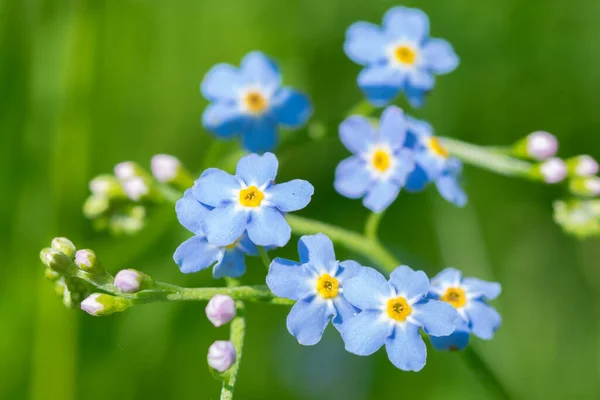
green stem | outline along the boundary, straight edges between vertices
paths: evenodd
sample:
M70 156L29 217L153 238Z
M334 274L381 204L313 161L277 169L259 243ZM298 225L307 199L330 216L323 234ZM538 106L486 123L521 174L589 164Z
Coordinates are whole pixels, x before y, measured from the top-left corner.
M322 233L328 236L333 242L341 245L352 251L365 257L388 270L392 270L401 263L384 247L376 240L371 239L357 233L349 231L343 228L306 218L288 214L286 218L291 227L293 232L298 235Z
M385 212L381 212L379 213L371 213L367 219L365 226L365 236L370 239L376 241L378 240L377 234L380 222Z
M263 263L267 270L268 272L271 262L271 260L265 248L263 247L258 247L259 254Z
M453 139L447 138L441 138L443 144L452 155L460 159L466 163L503 175L510 176L515 176L533 180L541 180L541 176L537 176L533 171L535 165L529 162L517 159L508 155L500 153L494 150Z
M489 391L495 393L498 399L511 399L508 393L501 383L496 377L493 371L491 371L487 364L473 348L470 346L461 352L463 358L467 363L472 371L476 374L482 383L487 387Z
M246 326L245 315L245 306L243 302L237 300L236 305L236 317L230 322L230 340L234 345L236 352L236 360L233 366L223 374L223 384L220 399L223 400L229 400L233 399L233 395L242 356L245 333Z

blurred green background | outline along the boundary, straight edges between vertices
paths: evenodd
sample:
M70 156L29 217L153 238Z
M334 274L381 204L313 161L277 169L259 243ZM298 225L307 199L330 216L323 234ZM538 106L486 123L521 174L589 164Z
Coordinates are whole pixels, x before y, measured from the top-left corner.
M197 90L204 74L215 62L237 63L249 50L260 49L280 61L285 83L309 92L317 109L313 121L323 121L329 129L329 138L311 142L304 129L296 133L295 145L280 148L280 181L301 177L313 182L317 190L310 207L298 213L360 230L367 212L359 202L340 197L332 188L334 167L347 153L336 138L336 128L344 114L361 96L355 82L359 68L341 52L345 29L357 19L379 23L386 10L397 2L368 0L234 0L124 1L0 0L0 224L2 228L0 282L0 399L217 399L220 385L208 374L205 358L210 343L228 337L228 328L213 328L204 317L204 304L157 304L133 308L122 314L100 319L63 307L45 278L37 254L55 236L68 236L81 248L93 248L111 272L127 267L141 269L159 280L190 286L215 284L207 272L183 277L171 259L174 249L190 234L177 224L172 208L154 214L146 229L136 237L115 239L93 231L80 210L88 191L87 182L97 174L110 172L115 163L132 159L148 167L151 155L164 152L180 157L192 171L198 171L212 138L199 124L206 103ZM493 342L472 342L515 399L599 399L600 246L598 240L578 241L565 235L551 220L551 202L562 194L561 190L466 168L465 177L471 204L460 210L442 201L433 188L422 194L402 194L389 210L382 225L382 238L404 261L433 275L447 265L463 269L466 274L502 282L503 294L495 303L505 321ZM481 144L507 144L532 131L543 128L559 136L562 156L587 153L600 158L600 44L600 2L589 0L407 1L401 4L423 8L431 18L432 35L449 39L462 59L458 71L441 78L423 110L410 109L402 99L399 103L412 114L431 121L438 133ZM430 352L427 367L420 374L397 371L382 352L366 359L345 353L339 336L330 328L320 345L304 349L285 330L285 307L251 304L248 308L248 336L237 388L237 399L388 399L417 397L423 399L481 399L490 396L458 354ZM254 259L244 282L264 282L264 268ZM295 239L276 255L295 257ZM339 248L340 260L355 256Z

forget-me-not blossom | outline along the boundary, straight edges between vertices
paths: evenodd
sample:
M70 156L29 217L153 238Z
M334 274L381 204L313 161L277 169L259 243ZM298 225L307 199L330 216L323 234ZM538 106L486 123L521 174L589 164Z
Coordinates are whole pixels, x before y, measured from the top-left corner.
M359 314L344 323L341 333L347 351L362 356L371 355L384 345L391 362L399 369L417 371L421 370L426 362L426 347L418 329L422 328L426 333L433 336L448 336L455 330L456 311L449 304L436 300L430 300L425 297L429 290L429 280L423 271L413 271L409 266L400 266L391 273L389 283L379 271L367 267L361 268L355 275L346 281L344 288L344 296L353 305L362 310Z
M404 114L400 108L391 105L383 111L378 128L374 126L366 117L355 115L348 118L340 124L340 137L342 142L354 155L340 162L336 170L334 186L339 193L349 198L363 198L363 205L374 212L381 212L391 204L397 197L409 174L415 166L411 149L405 147L407 126Z
M218 246L229 246L247 232L249 238L255 245L283 247L291 238L291 229L284 217L284 213L300 210L308 205L314 192L313 186L307 181L298 179L279 184L274 183L278 168L278 161L275 155L270 152L263 155L251 154L243 157L238 161L235 176L216 168L207 169L195 183L192 189L193 196L202 203L212 208L203 219L203 228L209 243Z
M455 308L458 314L456 323L457 329L454 333L446 337L432 337L431 342L434 347L441 350L450 349L464 349L468 343L470 332L482 339L489 340L493 338L495 332L501 324L502 318L495 309L487 304L486 300L492 300L498 297L501 292L501 287L499 283L485 281L475 278L463 278L461 272L452 268L446 268L432 279L428 297L449 303Z
M422 106L424 95L434 87L435 81L434 75L446 74L454 70L459 65L459 60L451 45L446 40L429 37L429 21L427 15L420 10L398 6L390 9L384 16L382 26L366 22L356 22L348 28L344 45L345 52L350 59L365 67L358 76L358 84L370 102L378 106L382 106L389 103L403 90L413 106Z
M261 52L254 51L244 57L239 68L223 63L215 65L206 75L201 85L201 93L212 103L205 109L202 119L205 128L221 138L229 138L237 134L241 135L243 147L252 152L263 152L273 150L278 142L278 126L296 128L306 123L312 113L312 106L309 99L306 95L288 87L282 87L280 71L276 63Z
M326 327L332 318L333 325L339 330L347 320L352 318L358 310L353 307L344 297L344 282L362 267L357 262L350 260L340 262L336 260L332 241L325 235L320 233L315 235L301 237L298 246L300 263L281 258L277 258L271 263L266 281L269 288L275 295L297 301L291 310L287 318L287 327L290 333L295 336L300 344L307 345L313 345L319 342Z

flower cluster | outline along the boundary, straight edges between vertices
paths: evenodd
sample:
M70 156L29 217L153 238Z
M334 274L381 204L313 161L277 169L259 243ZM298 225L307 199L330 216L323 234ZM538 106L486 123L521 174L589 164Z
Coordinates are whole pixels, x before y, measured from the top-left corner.
M391 272L389 282L375 269L362 266L355 261L337 261L331 240L323 234L301 237L298 246L300 262L277 258L271 263L267 277L267 286L278 296L297 301L287 317L287 328L300 344L313 345L319 342L326 327L331 320L335 328L340 332L347 351L362 356L370 355L385 345L389 359L398 369L418 371L426 364L426 347L419 330L431 337L432 344L439 349L463 349L467 344L470 333L482 339L490 340L502 321L499 314L484 301L496 298L500 292L500 285L471 278L462 279L459 270L447 269L430 281L424 272L412 270L409 266L400 266Z
M374 212L381 212L394 201L403 187L410 191L421 191L431 182L435 183L439 192L445 199L458 206L464 206L467 201L466 195L460 186L459 181L462 165L459 160L451 156L440 140L434 135L431 127L428 123L408 117L398 107L390 106L383 111L378 128L366 117L358 116L350 116L340 126L340 138L345 147L352 152L353 156L342 161L336 169L335 188L341 194L349 198L363 198L363 205Z
M214 167L206 170L177 203L176 210L180 223L195 235L180 246L174 254L174 259L184 273L196 272L214 265L213 277L239 277L245 273L245 255L257 255L257 247L285 246L291 237L291 229L284 217L285 213L299 210L307 206L314 191L313 186L306 181L297 179L289 182L278 184L274 183L278 168L278 160L271 152L263 155L251 154L240 159L237 165L235 176Z

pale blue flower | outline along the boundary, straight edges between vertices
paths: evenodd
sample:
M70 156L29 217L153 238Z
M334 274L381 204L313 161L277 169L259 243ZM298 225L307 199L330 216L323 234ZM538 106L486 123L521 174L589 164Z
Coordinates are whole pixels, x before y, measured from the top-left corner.
M306 123L312 113L312 106L307 96L291 88L281 86L281 75L276 63L261 52L255 51L244 56L240 68L227 64L217 64L207 73L201 85L201 93L212 103L205 109L202 119L204 127L220 138L229 138L237 134L241 135L243 147L252 152L263 152L272 150L277 146L279 126L296 128Z
M429 288L429 280L423 271L413 271L409 266L400 266L391 273L389 283L379 271L367 267L361 268L355 275L346 281L344 288L344 296L354 306L362 310L357 316L350 319L343 325L341 332L347 350L352 353L364 356L372 354L385 345L389 359L398 369L420 371L426 363L426 346L418 331L422 328L430 336L446 336L454 332L457 314L453 307L441 301L426 299Z
M287 318L287 327L290 333L295 336L300 344L307 345L313 345L319 342L326 327L332 318L333 325L339 330L347 320L352 318L357 311L344 297L344 282L362 267L357 262L349 260L340 262L336 260L332 241L325 235L320 233L315 235L301 237L298 246L300 262L277 258L271 263L266 281L269 288L276 296L298 301L291 310Z
M344 51L351 60L365 67L358 76L358 84L370 102L378 106L386 105L396 97L403 89L412 106L422 106L424 95L434 87L436 75L449 73L458 66L459 60L452 47L446 40L429 37L429 21L427 15L420 10L397 6L390 9L384 16L382 26L366 22L356 22L347 29Z

